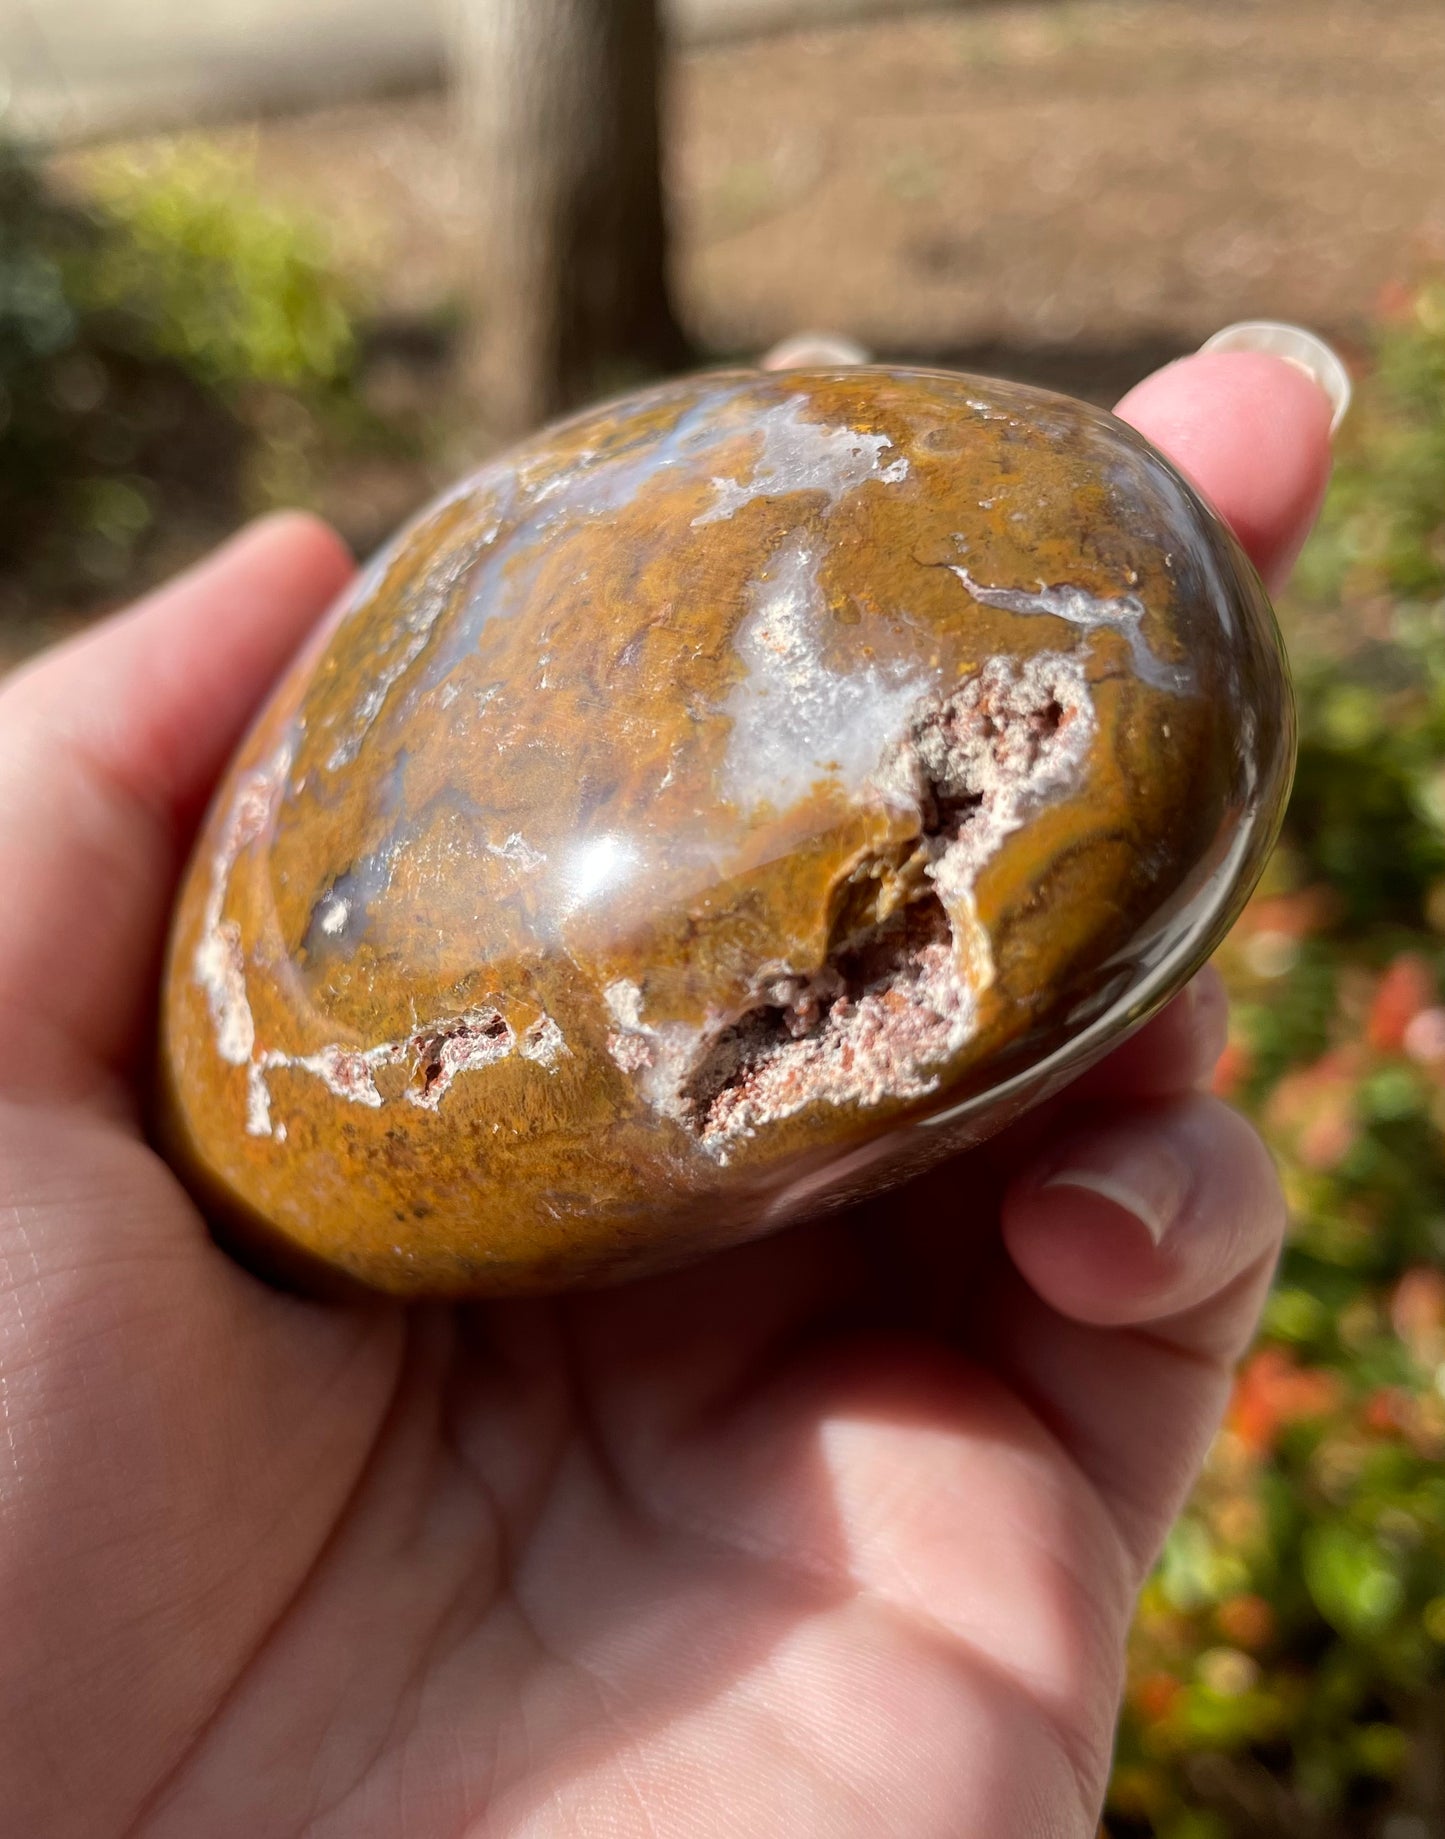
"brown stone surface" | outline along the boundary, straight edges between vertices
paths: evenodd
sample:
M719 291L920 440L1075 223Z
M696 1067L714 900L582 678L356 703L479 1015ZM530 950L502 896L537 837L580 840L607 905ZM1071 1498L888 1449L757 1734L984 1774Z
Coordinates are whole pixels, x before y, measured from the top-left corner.
M936 372L867 371L704 375L592 413L546 433L449 494L383 555L278 693L220 790L179 908L164 1015L163 1075L170 1147L225 1223L257 1252L310 1258L397 1293L467 1293L557 1286L669 1262L906 1173L988 1130L1070 1074L1165 997L1211 948L1257 873L1283 803L1293 739L1287 688L1269 605L1232 540L1158 456L1119 422L1063 398Z

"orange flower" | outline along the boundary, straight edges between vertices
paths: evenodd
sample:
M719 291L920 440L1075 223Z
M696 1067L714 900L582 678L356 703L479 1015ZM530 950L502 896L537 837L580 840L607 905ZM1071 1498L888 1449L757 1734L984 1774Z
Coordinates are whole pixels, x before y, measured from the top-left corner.
M1211 1085L1215 1095L1228 1099L1234 1096L1248 1077L1253 1067L1252 1050L1242 1041L1232 1038L1227 1041L1213 1074Z
M1146 1723L1156 1723L1167 1717L1184 1689L1180 1681L1172 1675L1162 1671L1156 1671L1144 1676L1135 1683L1129 1695L1136 1714Z
M1326 1415L1341 1404L1344 1392L1336 1375L1323 1369L1300 1367L1284 1349L1266 1346L1250 1357L1238 1375L1227 1419L1228 1427L1243 1447L1260 1457L1273 1452L1280 1431L1289 1424Z
M1294 1139L1295 1153L1308 1168L1323 1172L1338 1165L1359 1136L1355 1097L1357 1083L1364 1069L1363 1055L1357 1044L1330 1051L1312 1065L1288 1073L1276 1087L1267 1105L1266 1120L1273 1128L1288 1132Z
M1378 1436L1385 1437L1397 1435L1407 1429L1412 1415L1412 1400L1407 1392L1397 1387L1381 1387L1370 1394L1362 1408L1361 1419L1365 1429Z
M1276 1632L1276 1617L1271 1605L1261 1596L1254 1594L1240 1594L1221 1603L1216 1613L1216 1621L1221 1634L1234 1646L1247 1650L1258 1650L1268 1645Z
M1397 1336L1405 1343L1422 1366L1433 1368L1445 1358L1445 1273L1430 1266L1417 1266L1404 1274L1395 1287L1389 1306L1391 1323Z
M1437 995L1434 976L1428 961L1418 954L1406 953L1396 958L1378 981L1366 1024L1366 1037L1371 1048L1378 1052L1398 1052L1402 1050L1409 1025L1419 1013L1433 1004Z

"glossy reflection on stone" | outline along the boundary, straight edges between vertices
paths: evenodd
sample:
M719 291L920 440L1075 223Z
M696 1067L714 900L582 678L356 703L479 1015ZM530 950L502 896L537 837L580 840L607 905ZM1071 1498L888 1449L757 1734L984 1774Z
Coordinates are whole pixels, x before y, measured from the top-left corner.
M1293 725L1277 633L1259 584L1230 537L1154 450L1110 416L1054 396L942 373L868 369L706 375L610 406L548 431L434 505L372 567L278 692L220 790L179 906L165 998L162 1065L166 1143L227 1234L271 1267L311 1276L328 1268L400 1294L460 1294L547 1288L661 1266L905 1175L987 1133L1075 1072L1166 997L1212 948L1261 867L1287 792Z

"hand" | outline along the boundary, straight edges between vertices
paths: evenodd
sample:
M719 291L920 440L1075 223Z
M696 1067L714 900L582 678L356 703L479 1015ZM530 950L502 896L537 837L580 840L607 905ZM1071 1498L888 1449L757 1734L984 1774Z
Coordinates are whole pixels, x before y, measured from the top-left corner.
M635 1287L546 1303L340 1310L273 1293L226 1258L140 1130L140 1100L164 924L189 833L242 725L350 568L334 537L305 519L265 523L150 602L17 674L0 695L0 1829L35 1839L650 1835L654 1839L1087 1839L1101 1807L1132 1599L1207 1447L1276 1256L1282 1209L1265 1152L1241 1120L1197 1090L1222 1042L1223 998L1209 973L1063 1100L994 1146L874 1205ZM1328 472L1328 405L1306 378L1273 358L1198 356L1149 381L1122 408L1178 457L1276 578L1304 537Z

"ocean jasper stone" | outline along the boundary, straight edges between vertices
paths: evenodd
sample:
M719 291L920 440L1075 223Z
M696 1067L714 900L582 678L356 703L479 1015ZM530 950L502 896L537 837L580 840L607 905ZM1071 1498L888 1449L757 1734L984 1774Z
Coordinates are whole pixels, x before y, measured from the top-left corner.
M1277 631L1261 586L1230 535L1152 447L1109 415L1049 394L937 372L879 369L702 375L602 408L544 432L433 505L370 568L283 683L229 771L200 840L178 909L163 1008L164 1139L224 1235L270 1269L305 1277L331 1270L392 1293L458 1295L553 1288L660 1267L893 1181L979 1139L1073 1075L1159 1005L1205 959L1247 894L1275 834L1292 763L1293 717Z

